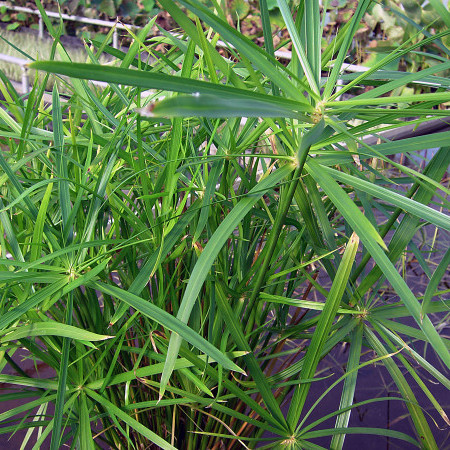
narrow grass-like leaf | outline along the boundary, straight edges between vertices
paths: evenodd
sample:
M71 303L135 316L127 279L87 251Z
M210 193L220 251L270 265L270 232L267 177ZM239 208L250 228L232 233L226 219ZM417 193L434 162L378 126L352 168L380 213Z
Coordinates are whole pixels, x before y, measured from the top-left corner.
M122 84L140 87L148 89L158 89L166 91L172 91L191 94L197 93L221 96L225 96L229 99L244 100L254 101L259 100L270 105L283 107L290 106L296 109L308 111L312 111L312 107L304 102L291 100L239 89L224 85L208 83L187 78L178 77L157 73L142 73L136 70L89 64L54 62L50 61L46 62L42 61L40 62L32 63L31 68L37 69L83 79L90 79L99 81L114 82L118 84Z
M396 206L413 215L429 222L445 230L450 231L450 222L449 217L439 211L404 196L392 190L389 190L373 183L336 170L331 168L322 166L323 170L330 174L333 178L365 192L373 196L391 203Z
M176 3L170 0L161 0L160 3L163 7L180 26L184 30L191 40L200 47L202 47L202 43L207 46L215 65L234 86L241 89L245 87L245 83L243 81L233 70L233 63L222 57L212 44L207 40L203 41L191 19L177 6Z
M407 381L398 367L391 358L384 358L383 362L393 378L403 397L408 401L406 405L411 413L411 417L414 422L418 432L420 440L423 446L428 449L438 449L437 445L422 411L420 407L417 406L417 401ZM372 348L376 351L378 355L382 356L388 353L384 346L371 330L366 328L364 334Z
M86 388L86 394L105 408L112 414L124 422L136 431L146 437L152 442L161 448L165 450L175 450L175 448L159 436L153 432L136 420L131 417L126 413L119 408L104 397L98 394L90 389Z
M429 135L403 139L403 140L382 143L372 147L378 152L385 156L403 153L406 148L410 152L414 152L426 149L444 147L450 138L450 131L440 132ZM329 165L350 163L354 162L350 152L338 152L334 151L331 155L320 156L319 162L323 165ZM359 156L360 160L365 160L372 157L376 157L376 155L368 155L360 153Z
M38 283L53 283L64 279L68 279L66 275L55 273L42 273L44 272L36 273L29 273L25 271L21 272L13 272L5 271L0 273L0 283L10 282L14 282L21 283L19 282Z
M67 276L61 280L53 283L45 288L42 289L33 294L27 299L22 303L6 313L0 318L0 329L3 329L13 322L19 318L28 311L55 294L63 289L67 284L69 277Z
M407 54L416 48L431 43L437 39L445 36L450 33L449 29L444 31L444 32L433 35L412 45L408 45L412 42L413 38L412 36L408 41L404 43L394 51L390 53L380 61L372 66L365 72L360 75L333 95L330 98L333 99L347 91L354 86L362 82L367 77L383 68L386 65L394 60L399 58ZM329 98L329 97L324 95L325 100ZM329 92L331 95L332 84ZM367 7L369 2L365 2ZM362 5L363 1L358 4Z
M328 101L325 105L332 110L345 106L352 106L350 107L361 105L365 106L370 105L383 105L418 102L435 101L439 103L444 103L450 100L450 92L440 92L438 93L432 93L416 94L401 96L380 97L370 98L356 98L348 100L334 101Z
M3 421L15 416L15 415L31 410L36 407L46 403L51 402L55 400L56 396L55 394L51 395L43 395L38 399L10 409L1 413L0 414L0 421Z
M359 222L362 226L361 229L365 229L364 234L371 237L375 241L383 248L387 249L386 245L376 229L362 213L348 196L344 194L334 198L339 199L338 207L340 211L344 210L350 214L351 213L356 220L357 217ZM324 172L316 162L311 159L306 164L308 170L319 185L325 190L324 185L331 190L339 193L343 192L339 186ZM328 195L328 188L327 193Z
M356 390L357 378L358 372L357 372L361 354L363 333L363 326L361 325L352 332L350 339L350 350L347 365L347 371L351 371L350 375L345 378L343 389L339 406L339 410L353 405L354 401L354 395ZM348 428L348 424L350 419L351 409L340 415L336 418L335 429L343 429ZM345 437L345 433L333 435L331 443L331 448L336 449L342 449L344 444Z
M231 3L199 0L160 0L160 5L182 31L173 35L161 27L159 36L152 35L155 16L140 30L126 29L131 45L126 53L108 47L114 29L83 56L64 50L62 20L55 27L39 0L35 2L53 39L49 60L34 65L71 78L36 73L31 92L21 98L2 74L0 90L4 98L0 112L0 382L15 391L0 398L3 407L10 400L24 405L1 414L0 433L23 434L22 447L43 448L51 436L51 449L67 446L86 448L167 446L205 449L242 444L252 447L320 448L317 437L338 449L346 435L357 432L404 439L392 429L346 428L351 411L387 401L406 404L414 417L404 445L415 445L414 432L423 447L434 448L424 411L428 403L448 422L433 385L422 380L410 361L444 387L450 383L436 361L424 359L430 348L448 365L449 340L443 334L441 315L449 312L448 289L441 286L448 260L439 240L449 228L445 210L449 188L442 182L450 160L447 131L400 140L407 129L418 135L449 112L439 106L448 99L450 84L445 77L450 51L442 44L450 32L437 20L425 29L391 5L399 22L408 24L405 41L387 51L364 73L342 75L346 63L360 51L348 53L370 1L360 1L333 38L323 29L331 3L305 0L296 5L280 0L293 45L293 61L287 65L276 59L272 42L273 3L260 2L265 48L244 35L253 17L237 22ZM355 402L361 369L382 360L400 396ZM350 355L344 375L334 382L326 377L306 377L331 360L324 356L350 341ZM340 251L353 231L360 238L363 253L348 275ZM424 296L412 286L408 251L431 282ZM318 403L342 387L341 405L328 414ZM382 356L359 365L363 345ZM378 304L386 284L400 300ZM419 163L414 152L441 147L431 158ZM408 66L406 72L385 69L399 58ZM414 398L408 391L408 377L417 383L422 393ZM53 83L52 104L44 99L44 88ZM308 390L309 384L321 380L318 390ZM93 64L71 64L76 57ZM109 82L101 87L84 80ZM19 376L1 375L11 368ZM409 67L420 62L421 72ZM334 102L344 92L343 102Z
M268 60L268 54L263 51L254 43L225 22L221 20L211 11L199 2L195 0L180 0L180 3L196 14L200 18L243 54L247 59L251 61L274 83L291 98L303 103L308 103L302 94L288 78L286 74L282 72L283 67L275 59L272 65ZM304 85L307 90L314 89L314 85L308 86Z
M92 287L119 299L148 317L149 317L175 333L182 338L186 340L229 370L237 371L243 373L243 371L227 357L202 337L178 319L165 311L135 295L120 288L102 283L98 282L91 282L90 284Z
M430 38L434 35L429 31L421 24L416 22L408 16L404 14L404 10L400 8L394 4L389 4L389 11L393 13L396 17L401 19L403 21L408 24L426 37ZM436 39L438 40L434 40L434 45L436 46L444 53L448 56L450 56L450 50L444 45L440 39ZM428 52L427 55L431 55Z
M0 343L2 343L21 339L25 337L46 336L56 336L65 337L78 340L91 341L101 341L112 338L114 336L101 335L79 328L61 323L52 321L46 322L38 322L28 325L10 328L2 331L2 336L0 339Z
M323 347L328 337L329 332L338 310L342 297L347 285L350 272L354 262L359 242L358 236L354 233L351 237L348 243L326 301L325 306L321 315L310 344L303 364L302 373L302 378L312 378L314 375L321 356ZM295 429L301 414L310 386L309 384L302 384L295 389L293 397L291 401L287 417L288 423L291 429Z
M105 380L107 381L106 385L111 386L132 381L138 378L150 377L152 376L161 374L164 367L164 355L154 355L156 360L161 361L161 362L147 366L138 368L131 371L112 376L109 380L106 378L102 378L94 381L87 384L87 387L97 391L105 385ZM175 369L179 369L196 367L195 363L190 361L185 358L177 358ZM206 361L212 363L217 362L211 358L204 355L198 355L197 359L202 362L198 368L204 367ZM237 351L235 352L231 352L227 354L231 359L239 358L247 352Z
M330 198L337 206L347 221L357 233L362 242L394 288L406 306L429 340L430 343L445 363L450 365L450 356L437 331L428 317L421 318L421 307L419 303L384 251L375 243L380 241L375 239L372 233L368 233L368 227L363 225L364 220L360 220L360 216L364 217L356 206L349 198L345 192L325 173L319 169L321 167L315 162L311 160L307 163L308 169L317 182L324 190Z
M440 17L444 22L448 29L449 27L450 29L450 13L447 6L447 9L444 4L438 0L429 0L429 2L433 7Z
M191 275L182 300L177 317L182 323L187 323L191 312L204 281L215 259L231 233L245 216L266 192L277 184L291 172L295 168L291 165L285 165L262 180L249 192L245 198L241 200L225 218L209 241L199 258ZM160 395L161 396L173 370L173 365L177 357L179 348L182 341L179 335L172 334L170 340L165 369L162 376Z
M46 428L39 433L39 437L36 442L32 449L33 450L40 450L43 444L49 435L53 430L55 422L54 417L49 423ZM71 397L66 400L62 407L62 414L60 415L67 413L67 411L71 410L73 404L79 396L79 392L75 392Z
M55 157L56 164L57 176L62 178L64 180L68 180L68 160L65 154L64 147L64 140L63 123L60 100L57 84L55 84L52 95L52 106L53 128L54 141L55 147L59 154ZM63 227L65 227L70 214L70 198L68 181L62 181L58 184L59 192L59 198L62 217Z
M248 99L234 99L229 97L208 95L197 92L189 96L178 96L169 98L148 107L137 111L144 116L155 117L204 117L213 118L236 117L286 117L307 121L311 120L298 111L264 102L256 99L252 100Z
M51 379L23 377L19 376L11 375L0 374L0 383L11 384L21 386L31 387L39 389L52 390L56 391L58 386L57 382Z
M369 0L363 0L358 3L356 10L350 22L349 29L345 29L341 28L340 34L344 33L344 39L339 49L339 52L330 75L325 86L323 97L326 101L330 97L337 84L338 79L342 70L342 66L347 56L347 53L353 41L353 38L356 31L364 14L372 2Z
M68 367L69 363L69 356L71 341L67 336L63 338L60 366L58 372L58 387L55 408L53 430L50 445L50 450L58 450L61 444L61 440L64 433L63 420L64 408L67 390ZM66 326L71 326L73 313L73 292L70 292L67 297L66 306L66 312L65 316Z
M80 410L80 422L79 437L80 447L87 450L95 450L95 444L93 439L88 408L87 403L87 398L85 393L83 392L80 397L80 401L81 405Z
M426 69L422 70L418 72L402 76L390 82L383 84L355 97L355 99L370 98L375 98L400 87L405 86L409 83L418 81L428 76L439 72L448 70L450 67L450 62L445 62L447 63L438 64Z
M48 207L53 187L53 183L49 183L47 187L43 198L41 203L33 232L32 245L31 250L30 261L36 261L40 255L42 246L44 225Z
M302 437L306 439L309 439L327 436L340 436L348 434L358 434L380 436L386 436L404 441L417 447L419 446L419 442L407 434L399 431L381 428L359 427L344 427L340 428L325 429L321 430L306 432Z
M428 313L428 308L431 302L433 296L441 280L447 272L450 264L450 249L448 249L440 262L434 272L427 286L422 303L421 310L422 318L424 314Z
M419 364L440 383L450 391L450 379L448 378L430 363L419 354L412 348L402 339L399 336L389 325L385 325L385 320L377 320L378 323L380 323L384 330L389 336L392 341L400 348L405 348L411 355L418 364Z
M173 247L189 223L193 218L197 204L195 203L180 217L179 217L177 222L164 239L162 248L155 250L142 267L131 284L128 292L138 295L140 295L145 286L146 286L151 275L155 273L158 267L158 262L162 260ZM120 304L110 322L112 324L117 322L123 315L128 307L125 302L122 307Z
M319 8L320 8L319 2L315 0L306 0L305 3L300 36L313 75L317 86L319 86L319 82L321 74L321 51L322 31Z
M243 356L247 364L249 372L255 383L272 416L276 419L279 425L287 431L287 424L280 407L272 393L271 388L255 357L239 323L232 311L223 292L219 288L218 297L218 301L219 309L230 332L234 338L239 348L243 349L247 354Z
M422 380L420 376L416 372L416 368L411 366L403 354L397 354L397 358L399 359L401 363L406 369L414 380L422 390L432 404L443 419L447 425L450 425L450 421L442 406L439 403ZM393 334L381 324L371 322L374 328L391 350L396 350L396 347L393 343L389 338L389 334Z
M286 0L277 0L277 4L283 17L285 23L290 35L291 39L299 60L309 84L313 91L319 96L318 79L318 73L314 73L311 67L310 60L312 60L316 63L317 58L315 54L311 55L307 55L296 28ZM318 48L320 48L320 43L315 43L311 44L315 47L314 53L316 53ZM318 66L314 68L318 70Z
M261 298L268 301L268 302L280 304L284 304L296 307L308 309L312 310L323 311L326 303L317 302L298 299L294 299L281 296L274 295L262 292L260 295ZM358 314L358 311L350 309L342 308L338 308L336 314Z

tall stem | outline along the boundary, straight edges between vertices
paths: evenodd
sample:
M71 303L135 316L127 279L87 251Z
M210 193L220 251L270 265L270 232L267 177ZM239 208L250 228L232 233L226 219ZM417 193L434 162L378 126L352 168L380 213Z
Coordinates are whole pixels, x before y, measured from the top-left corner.
M254 309L255 304L266 278L267 270L272 259L279 237L281 230L286 218L286 216L291 205L294 194L311 146L310 145L300 150L298 157L298 165L291 178L291 182L286 195L281 197L280 205L275 218L274 224L267 243L260 257L264 258L260 268L259 268L248 304L243 323L247 323L246 330L247 334L252 329L256 312Z

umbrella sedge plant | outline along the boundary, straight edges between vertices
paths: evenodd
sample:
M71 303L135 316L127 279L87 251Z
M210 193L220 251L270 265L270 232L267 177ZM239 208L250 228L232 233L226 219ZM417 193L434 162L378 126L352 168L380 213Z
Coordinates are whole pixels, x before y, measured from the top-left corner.
M322 50L322 15L318 1L306 0L292 12L285 0L276 0L292 43L293 60L287 65L275 59L267 1L259 1L265 45L262 49L230 25L215 2L211 9L196 0L160 0L160 4L178 24L182 33L149 38L154 19L136 33L129 31L133 43L126 53L94 40L86 46L87 64L72 63L59 40L62 27L52 26L39 0L35 1L54 40L51 60L31 63L31 68L56 75L72 95L61 97L55 84L50 104L44 97L44 84L35 81L30 95L20 96L3 75L0 83L4 99L0 113L0 249L0 333L1 433L21 440L22 448L162 448L166 449L271 448L344 448L355 434L430 450L441 445L439 430L450 422L429 381L448 388L449 340L442 334L450 303L443 282L450 256L439 250L438 239L449 232L446 172L450 162L449 131L397 141L386 139L381 132L448 116L444 106L450 99L449 83L438 74L450 67L447 59L421 72L408 74L382 69L392 61L436 43L449 33L422 30L365 72L341 82L355 33L371 1L359 1L351 19ZM356 426L350 421L356 407L375 408L387 401L400 403L411 422L408 428ZM396 397L379 396L356 401L361 373L371 366L382 367L395 387ZM429 282L424 293L413 288L404 262L412 253ZM343 375L328 372L327 357L346 347ZM427 86L430 92L399 96L388 94L410 83ZM413 156L428 148L437 148L432 158L415 165ZM417 244L417 235L433 231L432 249ZM115 57L115 64L101 65L98 60L104 52ZM91 84L89 79L108 83L103 89ZM226 52L216 50L218 39L226 44ZM163 41L165 53L155 49ZM37 364L46 371L32 371Z

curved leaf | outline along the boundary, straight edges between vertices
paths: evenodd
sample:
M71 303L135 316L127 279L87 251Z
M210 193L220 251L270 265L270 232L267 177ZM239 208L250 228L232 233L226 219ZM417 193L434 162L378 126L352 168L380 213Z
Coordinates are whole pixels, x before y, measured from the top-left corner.
M70 338L78 340L89 341L100 341L112 338L114 336L102 335L98 334L69 325L52 321L46 322L36 322L32 324L18 327L13 327L3 331L4 335L0 339L0 343L3 343L28 337L39 336L57 336Z

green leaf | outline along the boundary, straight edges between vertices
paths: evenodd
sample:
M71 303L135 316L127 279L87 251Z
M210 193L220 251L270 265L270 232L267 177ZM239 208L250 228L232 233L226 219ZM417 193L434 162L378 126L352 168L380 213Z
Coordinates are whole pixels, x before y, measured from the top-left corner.
M147 438L156 445L165 450L176 450L176 448L171 445L159 436L153 432L136 420L131 417L106 398L87 388L85 388L86 394L101 405L111 414L123 421L138 433Z
M3 411L0 415L0 421L2 422L18 414L29 411L38 406L54 401L56 397L56 394L52 395L44 395L40 398L36 400L14 407L8 410Z
M438 103L444 103L450 100L450 92L440 92L438 93L428 93L386 97L364 98L356 98L348 100L333 101L329 101L324 105L332 110L337 110L341 107L346 106L351 106L351 107L360 105L364 106L373 105L384 105L421 102L434 101Z
M213 263L219 252L233 231L239 223L266 192L278 183L290 173L294 169L293 165L285 165L263 179L249 192L245 198L241 200L225 218L207 244L201 254L192 272L181 303L177 316L180 321L184 323L188 322L190 315L204 282ZM182 339L180 335L172 334L170 339L166 362L166 366L161 379L160 397L161 397L168 382L181 345Z
M94 390L102 389L106 382L108 387L113 386L135 380L139 378L150 377L154 375L158 375L162 373L164 366L164 362L156 363L149 366L140 367L131 371L124 372L112 376L109 380L107 377L98 379L87 384L86 386ZM184 358L178 358L175 366L175 370L187 368L196 367L194 363ZM203 368L206 361L212 363L217 362L211 358L204 355L198 355L197 357L201 364L198 368ZM232 359L241 357L247 352L237 351L228 353L226 354ZM164 355L152 355L157 360L164 361ZM207 400L208 403L211 400Z
M358 367L361 355L363 334L363 328L362 323L358 328L353 331L350 337L350 350L346 370L351 373L345 379L340 401L339 410L353 406L356 388L358 372ZM336 417L335 429L343 429L348 428L349 421L350 419L351 409ZM331 448L339 450L343 448L345 437L345 433L334 435L331 442Z
M307 169L316 181L327 193L333 200L341 213L346 217L351 215L354 219L358 219L359 229L364 229L364 235L368 236L380 245L383 249L387 249L386 245L381 237L375 228L363 214L351 199L344 192L337 183L335 183L332 179L311 157L306 164ZM343 214L345 210L347 214ZM360 237L362 236L358 233Z
M48 207L51 196L53 185L51 181L47 187L43 198L41 203L33 232L32 245L31 250L30 261L36 261L40 255L42 246L44 225L46 217Z
M287 424L280 407L273 394L271 388L265 375L261 369L260 364L255 357L240 325L239 320L233 312L222 289L218 288L218 303L219 309L226 325L239 348L247 352L243 357L248 367L249 374L253 379L256 386L258 386L258 390L266 404L268 410L281 427L287 431Z
M277 3L286 25L292 40L293 46L297 54L299 60L310 86L315 94L319 95L319 91L318 82L319 76L318 72L319 68L317 64L317 52L320 51L320 42L312 42L309 50L313 50L312 55L307 55L297 31L290 11L286 0L277 0ZM313 60L315 72L314 73L309 62ZM310 39L315 39L312 35ZM314 33L315 37L316 33Z
M182 338L189 342L229 370L236 371L244 373L244 371L210 343L178 319L149 302L133 294L115 286L108 285L100 282L91 282L90 286L116 298L124 302L128 305L172 331Z
M164 237L164 241L162 247L153 252L134 279L129 288L129 292L138 295L140 295L142 291L147 284L149 279L157 270L161 262L173 248L181 235L194 216L197 204L195 202L182 216L178 218L177 222L169 233ZM118 307L114 315L110 321L111 325L116 323L123 315L128 307L126 303L124 303Z
M0 283L11 282L44 283L52 283L63 280L67 280L67 275L55 273L47 273L39 272L41 273L17 272L4 271L0 273ZM11 262L13 265L14 263L12 260Z
M195 91L191 96L178 96L169 98L143 108L138 111L141 115L151 117L206 117L210 118L233 117L278 117L293 118L305 121L311 120L303 115L300 111L309 109L300 107L296 111L288 107L276 106L271 103L255 99L243 99L220 96L205 95Z
M302 435L302 438L309 439L327 436L331 436L351 434L355 434L380 436L393 438L401 440L409 443L417 447L419 442L407 434L399 431L382 428L358 427L344 427L344 428L322 429L324 430L311 431Z
M274 106L289 107L298 110L312 111L312 107L305 102L280 98L219 84L214 84L182 77L166 75L161 73L153 73L145 72L129 69L87 64L45 61L40 61L30 64L30 68L66 75L75 78L87 79L134 86L150 89L157 89L192 94L198 93L208 95L226 96L230 100L234 99L239 100L260 101Z
M450 28L450 13L449 11L442 2L438 0L429 0L429 2L432 6L434 9L442 19L447 27L448 28Z
M2 315L0 319L0 329L3 329L16 320L32 308L35 307L55 294L62 291L62 290L67 284L69 278L67 275L65 278L46 287L38 291L30 296L22 303L17 306L13 309L9 311Z
M450 231L450 221L448 216L432 208L402 195L394 191L384 188L373 183L347 174L328 167L321 166L323 170L330 174L333 178L357 189L368 193L373 196L386 201L417 217L429 222L445 230Z
M59 154L55 156L57 176L64 180L58 184L60 205L61 209L63 228L66 226L70 213L71 206L70 199L68 177L68 163L64 148L64 137L62 113L59 94L56 82L53 87L52 98L52 109L54 145Z
M330 97L334 89L336 88L338 79L342 70L343 63L347 57L348 50L353 42L354 37L363 16L367 9L371 5L371 0L364 0L358 2L356 10L350 22L349 28L340 30L339 34L344 33L344 39L341 46L339 48L339 52L330 75L329 76L323 93L323 97L326 101Z
M296 307L308 309L312 310L323 311L326 304L321 302L303 300L284 297L282 296L274 295L262 292L260 295L261 299L266 300L271 303L284 304ZM348 309L344 308L338 308L336 314L358 314L357 310Z
M80 440L80 448L88 450L95 450L95 445L92 434L91 423L89 412L87 405L87 398L86 394L82 391L80 398L80 428L79 432Z
M21 386L33 387L39 389L52 390L56 391L58 386L58 382L48 379L44 379L25 377L9 375L0 374L0 383L11 384Z
M8 342L21 339L26 337L47 336L57 336L70 338L78 340L89 341L101 341L112 338L114 336L101 335L79 328L61 323L52 321L46 322L34 322L33 324L10 328L2 331L1 334L0 343Z
M407 399L406 405L410 411L411 417L417 429L422 445L428 449L437 449L438 448L422 410L417 404L417 400L408 382L392 358L386 358L382 361L390 373L400 391L401 394L406 401ZM388 354L387 350L380 340L375 335L372 331L365 327L365 336L370 346L376 351L379 356L383 356Z
M225 22L219 19L213 12L196 0L180 0L180 3L198 16L202 20L214 29L224 39L233 46L255 65L274 83L290 97L302 103L308 103L301 92L288 78L283 67L278 61L274 60L274 64L268 61L270 56L245 36L237 31ZM308 86L302 86L309 90L312 88ZM167 3L163 0L162 4Z
M9 23L6 28L9 31L13 31L20 27L20 23L18 22L12 22L14 23Z
M422 318L424 314L428 313L428 308L430 304L438 285L447 272L450 264L450 250L449 248L439 263L432 276L427 286L422 303L421 312ZM448 225L448 218L447 223Z
M57 396L55 404L55 410L53 422L53 431L50 444L50 450L58 450L61 444L61 440L64 430L62 425L64 412L66 401L67 384L69 363L69 357L71 341L68 337L64 337L63 339L61 356L58 373L58 385ZM65 304L66 307L65 316L66 327L71 325L73 318L73 292L70 292L67 297ZM64 325L59 323L58 323L58 325Z
M341 300L347 285L350 274L355 258L359 243L359 239L357 235L353 233L348 243L329 293L326 300L325 305L305 356L301 373L301 378L313 378L321 357L322 350L328 338L330 330L340 305ZM289 425L291 429L295 429L302 412L310 386L308 383L299 385L295 390L289 408L287 419Z
M422 321L421 312L421 306L394 265L378 244L381 238L365 216L361 212L337 183L324 171L320 170L320 165L311 159L306 165L309 171L316 181L324 190L359 237L366 248L386 277L392 285L401 299L424 333L435 350L445 363L450 365L450 356L446 347L431 321L426 315Z

